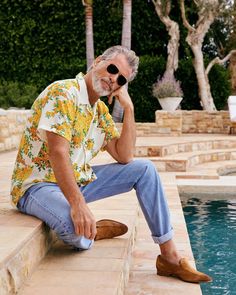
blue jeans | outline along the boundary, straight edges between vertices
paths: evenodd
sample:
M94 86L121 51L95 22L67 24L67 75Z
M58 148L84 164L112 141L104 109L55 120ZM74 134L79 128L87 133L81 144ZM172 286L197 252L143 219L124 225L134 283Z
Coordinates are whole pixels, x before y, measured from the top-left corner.
M97 176L96 180L89 184L80 188L87 203L130 191L135 188L138 200L151 232L155 243L161 244L171 239L173 235L168 208L159 176L153 163L148 160L142 159L133 161L125 165L115 163L104 165L93 166L93 169ZM56 232L60 239L78 249L89 249L94 242L82 236L75 235L74 227L70 215L70 205L57 184L53 183L43 182L31 186L25 193L18 203L18 209L23 213L35 216L42 220L52 229Z

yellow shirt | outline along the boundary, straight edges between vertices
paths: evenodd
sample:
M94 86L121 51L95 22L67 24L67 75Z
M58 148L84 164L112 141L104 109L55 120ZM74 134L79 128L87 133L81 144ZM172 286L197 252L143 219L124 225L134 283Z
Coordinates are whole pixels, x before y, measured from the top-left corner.
M56 182L56 180L49 160L46 136L46 130L53 132L67 139L70 143L70 157L77 183L85 185L97 178L88 162L96 156L100 149L106 145L108 141L114 138L119 137L119 133L114 123L106 105L99 99L92 108L89 102L86 85L82 74L80 72L75 79L64 80L55 82L48 86L39 96L34 103L21 140L15 165L12 177L12 183L11 190L12 202L15 206L19 200L27 189L34 184L40 182Z

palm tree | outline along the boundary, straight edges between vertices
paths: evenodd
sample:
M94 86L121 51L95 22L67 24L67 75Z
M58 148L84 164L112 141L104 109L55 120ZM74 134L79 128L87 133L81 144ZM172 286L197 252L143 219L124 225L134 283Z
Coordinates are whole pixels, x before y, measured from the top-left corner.
M86 32L86 53L87 65L87 69L92 65L94 58L94 51L93 32L93 0L82 0L82 2L85 7L85 14Z
M132 0L123 0L123 16L122 33L122 39L121 44L129 49L131 48L131 24L132 6Z
M131 47L131 24L132 4L132 0L123 0L123 15L122 34L122 38L121 45L127 47L129 50ZM122 122L123 114L123 109L120 104L118 100L115 100L115 102L112 114L113 120L116 122Z

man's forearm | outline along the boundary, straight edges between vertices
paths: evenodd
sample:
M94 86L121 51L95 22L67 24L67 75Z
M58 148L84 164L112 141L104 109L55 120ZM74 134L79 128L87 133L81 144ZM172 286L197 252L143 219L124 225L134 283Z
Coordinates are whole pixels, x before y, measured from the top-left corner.
M122 158L125 159L125 162L128 162L132 160L135 146L136 138L136 129L134 115L134 110L133 106L129 106L124 109L124 114L123 125L121 135L117 142L117 151L119 155L122 155Z
M54 152L50 154L50 162L52 166L57 182L63 193L67 199L71 207L76 207L83 198L83 196L76 182L73 171L69 156L64 153L59 152L55 151Z

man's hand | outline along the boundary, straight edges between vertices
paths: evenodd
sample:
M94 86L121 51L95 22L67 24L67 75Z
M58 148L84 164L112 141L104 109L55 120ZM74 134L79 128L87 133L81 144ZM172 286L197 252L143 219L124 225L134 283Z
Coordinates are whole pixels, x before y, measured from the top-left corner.
M95 237L97 232L96 229L96 222L94 217L92 213L88 207L85 201L81 198L79 202L80 203L75 206L71 206L71 213L70 211L71 216L74 226L75 232L77 235L81 235L87 238L93 240Z
M116 90L108 96L108 103L111 104L113 100L113 97L115 97L120 103L124 110L125 109L129 106L132 110L133 108L133 104L128 92L126 86L123 86Z

